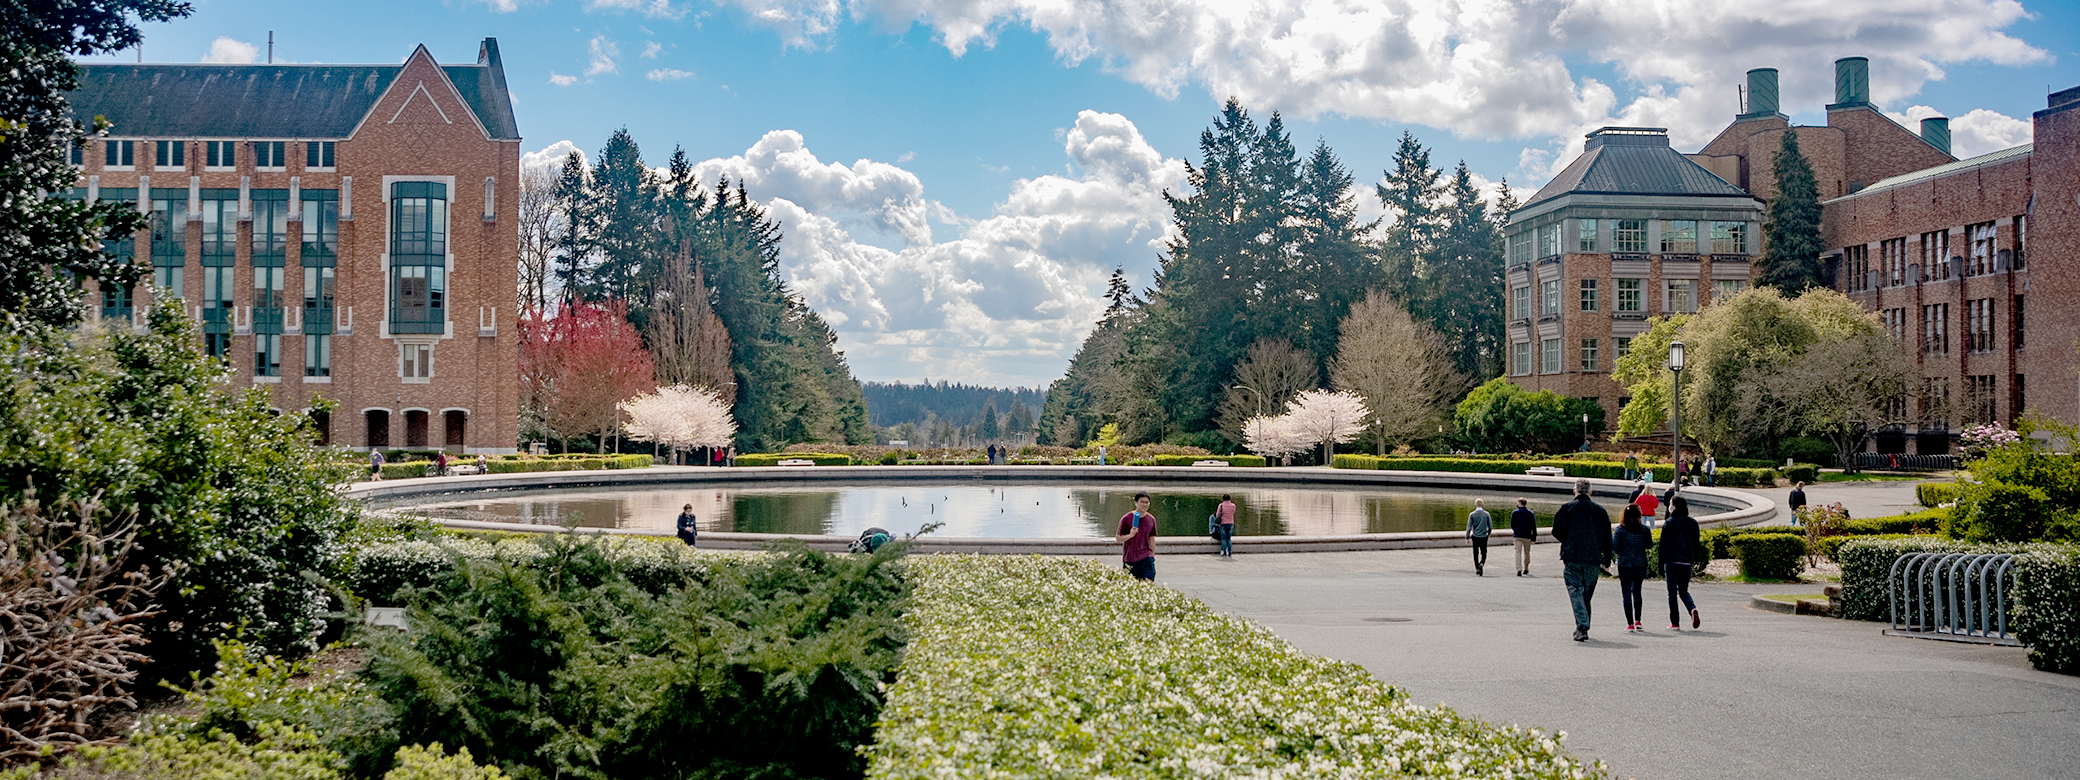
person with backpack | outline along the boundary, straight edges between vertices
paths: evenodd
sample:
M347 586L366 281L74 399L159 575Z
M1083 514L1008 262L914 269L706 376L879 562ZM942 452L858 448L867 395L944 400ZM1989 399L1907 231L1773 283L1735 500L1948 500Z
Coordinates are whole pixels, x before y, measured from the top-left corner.
M1648 575L1648 553L1653 547L1653 534L1642 521L1642 513L1637 503L1624 509L1621 525L1612 532L1611 542L1616 558L1628 633L1643 631L1643 583Z
M1215 514L1215 531L1220 547L1219 556L1224 557L1232 557L1232 539L1235 529L1235 515L1238 507L1232 500L1231 495L1224 494Z
M1672 501L1670 514L1662 530L1659 542L1658 553L1667 587L1671 630L1680 630L1681 614L1678 610L1678 600L1688 611L1693 629L1701 627L1701 618L1689 591L1689 584L1696 567L1702 563L1701 534L1697 522L1690 516L1687 499L1679 496Z
M1577 625L1572 637L1577 642L1587 641L1591 620L1591 602L1603 566L1611 557L1611 524L1607 511L1592 501L1590 481L1578 478L1575 483L1575 499L1562 506L1556 513L1551 531L1553 538L1561 543L1561 556L1564 568L1563 578Z
M1517 576L1527 576L1532 550L1536 542L1537 530L1535 514L1529 509L1527 499L1519 498L1516 507L1511 516L1511 527L1516 553Z
M697 519L690 502L682 506L682 511L676 519L676 529L677 537L689 547L697 546L697 539L698 531L696 523Z
M370 450L370 461L371 481L380 481L382 477L382 469L385 464L385 458L380 450Z
M1115 540L1122 545L1123 566L1138 580L1151 581L1155 580L1155 565L1153 547L1156 518L1148 512L1151 502L1150 494L1140 491L1134 497L1134 509L1120 519Z
M1466 535L1471 544L1477 576L1484 576L1484 567L1487 556L1488 541L1493 529L1492 516L1485 510L1482 499L1476 499L1474 508L1467 519Z
M848 552L872 554L892 540L892 535L884 529L879 527L871 527L862 531L858 539L848 545Z

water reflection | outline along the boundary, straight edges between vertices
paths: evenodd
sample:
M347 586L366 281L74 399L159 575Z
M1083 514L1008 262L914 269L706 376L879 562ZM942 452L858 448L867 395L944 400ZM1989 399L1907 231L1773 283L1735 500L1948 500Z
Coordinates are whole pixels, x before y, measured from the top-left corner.
M975 484L960 485L879 484L800 487L738 486L551 491L415 504L413 509L444 517L551 525L573 522L586 526L670 530L682 505L692 504L702 530L774 533L852 535L875 525L902 535L931 522L945 523L936 535L957 537L1098 538L1111 536L1120 517L1132 509L1136 487L1079 487L1060 484ZM1149 491L1161 536L1200 536L1224 492L1237 501L1237 535L1329 535L1462 529L1475 498L1485 499L1498 527L1505 527L1516 496L1491 492L1333 487L1243 487L1234 485L1169 483ZM1542 525L1549 525L1559 497L1529 496Z

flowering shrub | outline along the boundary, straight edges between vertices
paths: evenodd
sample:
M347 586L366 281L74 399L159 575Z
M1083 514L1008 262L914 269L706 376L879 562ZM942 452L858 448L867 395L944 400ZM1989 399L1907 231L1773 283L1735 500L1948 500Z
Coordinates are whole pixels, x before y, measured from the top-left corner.
M1967 427L1959 436L1960 449L1967 460L1976 460L1996 449L2020 443L2023 439L2019 433L1996 424Z
M1494 726L1444 709L1419 706L1357 665L1304 654L1257 625L1216 614L1205 604L1168 589L1142 584L1093 563L1033 556L914 557L907 563L915 601L903 620L911 639L882 711L876 743L867 748L870 778L1013 777L1374 777L1408 775L1451 777L1604 777L1603 768L1562 753L1559 734Z

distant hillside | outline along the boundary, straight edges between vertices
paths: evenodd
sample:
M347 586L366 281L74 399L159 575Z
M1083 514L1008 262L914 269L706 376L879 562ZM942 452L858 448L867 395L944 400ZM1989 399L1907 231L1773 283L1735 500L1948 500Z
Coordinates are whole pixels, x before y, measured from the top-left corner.
M1009 414L1014 401L1024 405L1030 414L1036 414L1045 401L1046 391L1040 388L995 388L942 382L918 384L866 382L862 386L871 424L877 427L889 427L905 423L923 424L929 411L936 420L959 426L975 424L982 419L986 405L993 402L999 416Z

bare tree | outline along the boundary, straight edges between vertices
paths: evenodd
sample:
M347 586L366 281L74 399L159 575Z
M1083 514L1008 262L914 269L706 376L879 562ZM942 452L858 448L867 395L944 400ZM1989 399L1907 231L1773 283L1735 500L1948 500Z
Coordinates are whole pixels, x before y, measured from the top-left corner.
M6 508L0 519L0 763L12 763L79 746L112 741L120 736L103 714L112 709L135 709L136 702L130 691L140 665L150 660L137 649L146 643L142 622L160 612L151 599L167 580L166 573L126 567L137 546L135 536L125 524L105 525L106 511L92 503L73 506L67 516L46 516L31 492L23 503Z
M1371 413L1365 433L1374 440L1376 452L1384 456L1388 448L1431 434L1447 415L1447 403L1462 393L1464 381L1453 368L1452 354L1436 331L1418 322L1386 292L1375 290L1353 307L1342 322L1338 354L1331 366L1333 386L1360 396Z
M732 348L730 335L710 303L711 290L706 286L700 265L693 260L690 250L683 245L659 283L652 316L646 324L659 384L703 387L712 390L726 406L734 402L736 387L731 366Z
M1279 413L1298 393L1317 388L1318 373L1311 357L1283 338L1263 338L1252 344L1234 370L1234 381L1225 391L1217 410L1217 417L1222 432L1230 441L1245 442L1244 425L1250 418Z
M1330 465L1334 444L1349 442L1354 439L1366 428L1369 412L1362 398L1353 393L1310 390L1296 395L1286 416L1294 431L1307 441L1320 443L1323 448L1322 465Z
M518 303L521 310L545 310L551 297L552 261L558 245L562 222L555 201L556 170L549 168L525 168L520 172L518 209L519 215L519 274Z
M1896 342L1879 328L1865 328L1841 337L1824 339L1812 345L1804 354L1768 374L1750 380L1740 398L1741 417L1759 421L1773 419L1781 428L1826 438L1836 448L1837 462L1846 470L1856 470L1852 454L1879 428L1906 422L1904 412L1914 366Z

